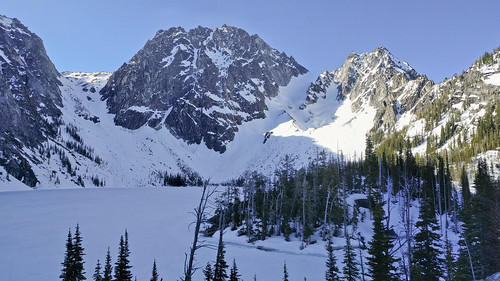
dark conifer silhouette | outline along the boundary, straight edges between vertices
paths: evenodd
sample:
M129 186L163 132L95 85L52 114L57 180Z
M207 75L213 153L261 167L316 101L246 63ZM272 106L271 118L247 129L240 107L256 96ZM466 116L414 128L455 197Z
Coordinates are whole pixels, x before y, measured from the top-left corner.
M132 281L132 275L131 270L132 266L130 265L129 256L130 254L128 242L128 234L125 230L125 240L123 234L120 239L118 259L115 265L115 270L114 281Z
M95 271L93 275L93 280L96 281L102 281L103 279L101 271L101 268L102 270L101 265L99 259L97 260L97 264L95 268Z

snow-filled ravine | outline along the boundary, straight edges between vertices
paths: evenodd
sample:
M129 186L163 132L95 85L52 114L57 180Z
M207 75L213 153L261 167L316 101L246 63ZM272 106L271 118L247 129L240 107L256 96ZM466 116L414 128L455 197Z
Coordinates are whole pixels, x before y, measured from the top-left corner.
M153 259L156 259L159 273L164 280L179 280L183 273L184 259L193 239L193 210L198 203L202 188L194 187L180 188L168 187L166 188L127 188L40 190L5 192L0 192L0 280L5 281L15 280L32 281L59 280L68 231L70 227L73 233L78 222L83 238L85 268L87 280L91 280L97 260L104 261L107 249L110 247L113 264L116 260L120 236L127 228L131 253L132 274L139 280L150 280ZM228 231L224 237L226 244L226 260L230 266L235 258L238 268L243 280L253 280L254 274L259 281L274 281L283 279L283 263L286 262L290 280L320 280L324 278L326 255L323 240L302 250L298 241L285 242L282 237L272 238L252 244L246 243L244 237L237 237L236 233ZM193 280L203 280L202 269L208 261L213 262L216 256L218 232L211 238L202 237L210 247L199 250L196 258L198 269ZM336 251L338 264L341 268L343 250ZM340 248L345 240L337 237L334 242Z

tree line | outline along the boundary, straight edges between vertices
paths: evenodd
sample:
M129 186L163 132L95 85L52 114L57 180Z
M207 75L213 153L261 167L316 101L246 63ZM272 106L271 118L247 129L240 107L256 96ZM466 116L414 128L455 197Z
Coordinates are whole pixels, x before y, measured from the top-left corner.
M250 242L266 239L271 236L281 236L288 240L295 236L304 248L320 239L324 241L327 254L325 280L431 280L473 280L486 277L500 270L500 242L498 238L500 227L500 183L489 175L486 161L478 161L474 178L466 168L462 167L460 182L453 184L448 159L444 157L415 158L409 150L389 155L375 153L373 145L368 138L363 161L351 161L341 156L332 156L320 151L307 167L295 169L291 157L285 157L282 168L276 171L272 178L255 173L248 173L228 186L215 201L217 208L212 217L206 219L205 207L212 193L204 195L197 210L197 230L190 257L202 246L198 240L197 234L212 235L219 231L219 242L215 263L208 263L203 271L206 280L240 280L235 259L231 270L225 259L223 236L224 231L236 231ZM82 280L82 259L75 256L82 255L81 238L78 227L73 238L68 234L66 258L63 263L62 280ZM129 264L123 261L128 259L128 235L120 239L120 253L116 263L114 276L110 278L110 264L109 249L102 276L99 260L94 275L94 280L132 280ZM333 237L345 239L342 261L337 261L333 251ZM357 229L359 223L371 219L373 235L369 241ZM349 207L346 199L353 194L364 194L364 199ZM192 264L185 269L185 275L181 280L190 280L194 270ZM459 245L453 245L449 237L452 232L460 237ZM158 280L156 266L154 261L151 280ZM120 263L125 272L122 279L116 271ZM289 278L285 263L283 279ZM68 274L81 277L66 278ZM469 178L475 179L469 185ZM208 226L203 230L203 223Z

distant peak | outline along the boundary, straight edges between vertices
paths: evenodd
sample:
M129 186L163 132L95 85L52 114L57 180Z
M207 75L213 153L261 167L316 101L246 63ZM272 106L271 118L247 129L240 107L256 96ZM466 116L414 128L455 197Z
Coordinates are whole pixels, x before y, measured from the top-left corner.
M383 46L380 46L376 48L373 52L373 53L384 54L390 54L390 52L387 48Z
M167 30L163 30L163 29L158 30L155 35L155 38L162 36L175 36L179 34L180 33L185 33L186 31L181 27L172 27Z

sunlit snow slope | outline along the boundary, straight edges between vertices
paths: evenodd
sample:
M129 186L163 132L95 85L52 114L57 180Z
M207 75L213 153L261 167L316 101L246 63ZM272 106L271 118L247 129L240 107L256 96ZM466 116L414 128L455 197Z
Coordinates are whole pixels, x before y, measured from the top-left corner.
M98 92L110 74L106 73L64 73L61 79L62 85L63 106L61 109L65 126L75 127L85 146L91 147L94 155L102 159L101 165L77 153L68 153L70 161L78 168L77 174L82 176L86 186L92 186L92 176L105 181L105 186L114 187L159 185L158 173L174 173L190 171L198 173L202 177L217 182L233 179L247 171L255 170L268 175L273 173L286 154L295 160L295 165L301 166L306 164L322 150L333 153L341 149L347 156L363 150L366 132L371 128L374 116L374 110L367 106L358 111L353 111L349 99L330 108L328 103L318 110L330 110L335 119L327 119L323 127L301 129L301 119L299 107L304 100L304 94L311 78L307 76L295 77L287 88L281 88L279 96L266 101L268 108L266 119L258 119L241 124L234 140L228 144L226 152L221 154L209 149L203 144L188 145L185 141L175 138L166 128L156 129L145 126L135 130L129 130L114 124L113 117L108 111ZM75 185L75 179L61 169L59 159L53 159L35 167L37 175L41 175L39 187L67 187ZM72 138L68 132L61 130L62 140L68 140Z

